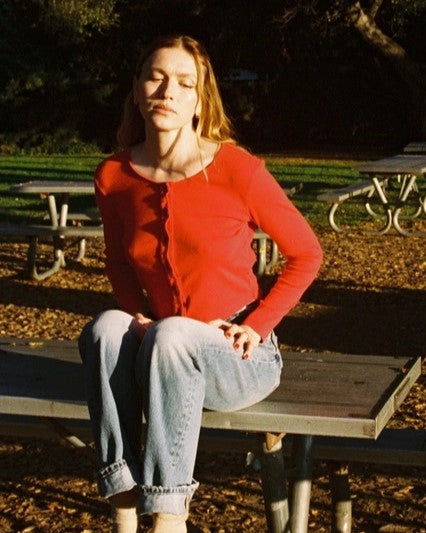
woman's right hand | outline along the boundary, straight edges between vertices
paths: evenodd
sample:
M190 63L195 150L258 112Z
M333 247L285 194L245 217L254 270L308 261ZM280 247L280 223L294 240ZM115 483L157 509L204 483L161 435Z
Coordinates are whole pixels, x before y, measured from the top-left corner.
M147 317L146 317L141 313L136 313L130 325L131 330L142 340L146 332L154 323L154 321Z
M240 325L220 319L209 321L209 324L223 330L225 337L232 341L234 349L237 350L241 348L243 351L242 357L244 360L248 359L255 348L258 347L262 339L258 333L249 326L244 324Z

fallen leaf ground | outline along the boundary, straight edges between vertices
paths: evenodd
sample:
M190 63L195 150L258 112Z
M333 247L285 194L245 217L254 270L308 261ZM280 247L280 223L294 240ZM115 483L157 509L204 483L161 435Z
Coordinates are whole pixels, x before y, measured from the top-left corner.
M323 229L319 234L325 253L324 263L317 279L298 305L277 329L282 348L301 351L331 351L360 354L423 355L426 342L425 314L426 308L426 256L423 239L405 238L391 234L382 237L354 234L339 235ZM0 533L99 533L109 531L108 505L98 497L94 480L93 450L90 446L84 451L71 448L59 442L5 437L0 439ZM90 316L114 304L102 268L102 244L90 240L86 257L81 264L69 259L67 268L44 282L30 281L23 276L26 245L0 242L0 336L7 336L75 339ZM199 453L195 475L201 483L191 508L192 531L219 533L246 532L260 533L266 531L259 474L245 464L244 454L215 454ZM424 469L404 467L352 464L353 533L426 533ZM317 462L315 469L309 525L309 532L330 532L329 498L326 464ZM426 412L424 379L420 379L388 426L424 429ZM272 277L264 280L266 286L272 282ZM46 256L47 260L50 249L43 247Z

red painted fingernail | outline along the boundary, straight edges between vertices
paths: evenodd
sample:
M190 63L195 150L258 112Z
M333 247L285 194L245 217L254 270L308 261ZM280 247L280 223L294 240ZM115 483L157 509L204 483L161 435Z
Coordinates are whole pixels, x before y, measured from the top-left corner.
M242 356L243 361L244 360L247 360L249 358L249 354L248 353L244 353Z

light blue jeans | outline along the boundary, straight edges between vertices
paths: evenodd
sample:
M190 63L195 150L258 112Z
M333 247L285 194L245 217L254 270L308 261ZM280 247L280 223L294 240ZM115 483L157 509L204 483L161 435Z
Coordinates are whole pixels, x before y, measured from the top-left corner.
M173 317L160 320L148 330L142 342L129 327L133 316L115 309L99 315L85 327L80 338L80 350L84 364L88 404L99 463L98 482L100 494L106 497L138 487L140 492L140 512L182 514L199 484L193 479L193 473L203 408L220 411L234 411L251 405L267 397L279 384L282 363L274 332L269 335L254 351L249 359L242 360L242 350L235 351L221 329L199 321L182 317ZM142 412L146 420L143 452L141 456Z

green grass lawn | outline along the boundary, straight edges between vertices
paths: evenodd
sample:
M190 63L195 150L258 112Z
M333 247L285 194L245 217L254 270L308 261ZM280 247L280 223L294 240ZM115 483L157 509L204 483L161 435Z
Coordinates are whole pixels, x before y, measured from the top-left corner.
M90 180L97 165L105 156L100 154L75 156L62 155L50 156L0 156L0 222L39 222L46 213L44 201L34 195L17 195L9 192L10 184L34 180ZM327 226L327 205L316 200L317 195L330 189L344 186L360 179L360 175L352 169L358 162L343 160L313 160L266 156L265 159L270 172L280 181L302 182L303 188L292 200L314 226ZM93 206L94 198L82 195L73 197L71 209L81 210ZM349 210L349 218L354 222L363 215L356 202L351 202Z

